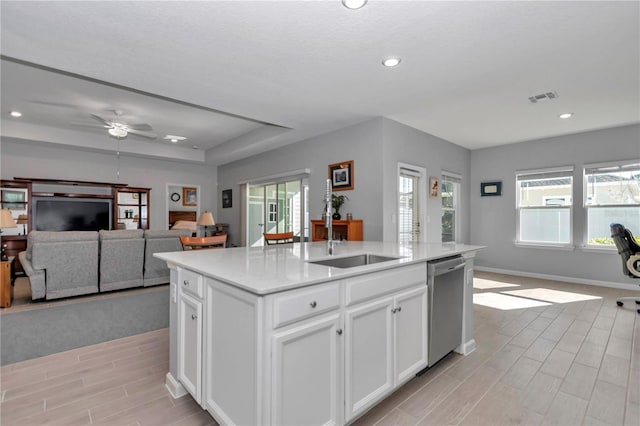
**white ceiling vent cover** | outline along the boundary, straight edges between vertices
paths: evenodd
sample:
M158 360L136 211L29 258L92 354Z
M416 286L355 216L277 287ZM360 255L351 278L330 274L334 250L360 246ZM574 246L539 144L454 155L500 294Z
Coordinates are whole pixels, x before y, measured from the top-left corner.
M552 92L548 92L529 97L528 100L529 98L530 103L534 104L540 101L546 100L550 100L558 98L558 96L557 92L553 91Z

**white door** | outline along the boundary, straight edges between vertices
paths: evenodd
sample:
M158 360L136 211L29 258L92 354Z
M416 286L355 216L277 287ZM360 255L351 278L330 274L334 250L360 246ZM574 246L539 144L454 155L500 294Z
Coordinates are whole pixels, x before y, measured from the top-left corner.
M422 287L406 292L394 297L395 307L394 322L395 386L406 381L423 368L427 366L427 288L426 283Z
M335 425L342 424L342 394L339 390L342 386L341 374L342 334L340 313L335 313L321 318L307 321L302 325L293 327L272 336L272 370L273 374L272 391L272 425Z
M345 420L348 421L365 410L393 388L393 354L392 319L393 299L389 297L381 300L361 304L345 312Z
M199 404L201 400L201 383L202 373L201 369L202 363L201 357L202 351L202 303L187 295L181 294L179 299L178 326L178 379L182 384Z

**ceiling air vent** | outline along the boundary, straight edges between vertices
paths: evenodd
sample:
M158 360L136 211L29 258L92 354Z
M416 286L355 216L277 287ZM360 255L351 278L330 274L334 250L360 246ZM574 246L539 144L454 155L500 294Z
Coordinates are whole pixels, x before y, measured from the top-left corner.
M529 97L528 100L529 98L530 103L534 104L540 101L547 100L555 99L558 98L558 94L554 91L555 92L548 92Z

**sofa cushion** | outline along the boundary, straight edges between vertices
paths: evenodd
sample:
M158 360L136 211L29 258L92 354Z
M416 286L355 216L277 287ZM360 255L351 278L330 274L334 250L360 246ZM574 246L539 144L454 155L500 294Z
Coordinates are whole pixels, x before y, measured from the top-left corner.
M33 244L37 242L59 242L82 241L89 241L98 240L98 232L94 231L32 231L28 234L27 241L27 251L26 258L31 261L32 259Z
M173 237L177 238L180 236L189 236L191 233L187 230L145 230L144 235L145 239L168 238Z
M130 239L139 239L143 238L144 234L144 230L140 229L134 230L110 230L112 231L103 230L99 231L99 236L100 240Z

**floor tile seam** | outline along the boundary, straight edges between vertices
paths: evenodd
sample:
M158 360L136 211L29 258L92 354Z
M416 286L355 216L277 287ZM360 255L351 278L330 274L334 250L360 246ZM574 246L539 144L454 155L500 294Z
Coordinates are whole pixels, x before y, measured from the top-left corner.
M29 399L34 398L34 394L36 399L47 399L44 397L37 396L38 394L45 393L58 386L70 385L68 384L75 382L73 381L63 383L44 389L38 389L35 391L18 396L14 398L5 399L4 404L10 403L12 402L19 405L25 405L19 402L23 402L28 403ZM81 382L80 378L75 380L79 382L79 386L81 386Z
M458 387L465 382L460 380L449 376L452 380L458 381L459 383L444 394L440 393L437 397L440 398L440 401L428 410L423 416L418 418L418 421L414 424L418 424L432 412L450 396ZM399 404L395 408L404 413L410 416L415 418L415 417L401 408ZM383 418L387 416L385 415ZM378 420L381 421L382 419Z
M162 395L152 399L143 401L139 401L139 403L133 406L117 411L110 412L109 415L100 419L97 419L93 422L107 422L109 418L115 417L124 413L131 412L131 415L135 415L134 410L146 405L153 403L161 399L168 397L168 393L167 395ZM98 407L93 407L94 409Z
M506 369L505 371L494 369L499 373L495 381L488 387L486 389L482 394L468 410L466 414L461 418L458 421L455 425L458 425L463 422L466 418L475 408L489 392L500 380L506 373Z
M48 407L47 400L45 398L45 412L60 409L64 407L68 406L72 404L81 402L87 399L96 397L102 394L116 390L122 386L117 386L115 387L106 389L98 393L86 394L82 396L73 398L73 400L68 401L68 402L50 407ZM93 405L87 408L89 410L98 406L118 400L125 398L126 394L122 397L112 400L104 401L100 401L95 405Z
M434 381L436 379L445 373L452 367L458 363L461 359L464 359L464 357L460 357L460 358L453 361L444 369L432 377L421 386L408 396L410 397L412 396ZM424 373L428 375L428 370Z

